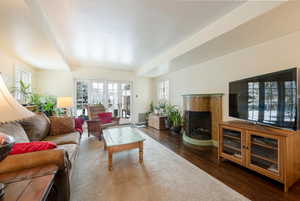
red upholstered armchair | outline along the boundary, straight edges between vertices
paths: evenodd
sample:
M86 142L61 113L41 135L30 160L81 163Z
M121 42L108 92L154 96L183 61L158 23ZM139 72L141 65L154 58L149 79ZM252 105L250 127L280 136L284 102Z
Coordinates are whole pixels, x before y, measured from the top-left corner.
M76 118L75 119L75 130L79 132L80 134L81 137L83 133L83 129L84 119L80 117Z
M88 129L88 136L93 135L99 138L99 140L101 140L102 134L102 129L104 129L113 126L119 125L120 118L118 118L112 117L112 113L106 112L104 106L100 104L101 105L92 106L88 106L88 110L89 120L87 121Z

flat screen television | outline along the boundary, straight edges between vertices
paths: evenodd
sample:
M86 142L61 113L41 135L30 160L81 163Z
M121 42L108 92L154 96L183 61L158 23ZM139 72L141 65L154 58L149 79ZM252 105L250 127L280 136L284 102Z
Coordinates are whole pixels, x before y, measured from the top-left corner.
M236 81L229 82L229 116L262 124L295 130L299 130L299 124L298 120L299 116L298 111L299 106L298 93L298 68L292 68L290 69L276 72L253 77Z

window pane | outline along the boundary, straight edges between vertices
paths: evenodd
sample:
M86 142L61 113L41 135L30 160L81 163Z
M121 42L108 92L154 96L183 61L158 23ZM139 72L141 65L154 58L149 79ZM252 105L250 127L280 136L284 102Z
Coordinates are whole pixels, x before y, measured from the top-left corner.
M270 123L277 121L278 101L278 89L277 82L265 82L265 104L264 121Z
M249 82L248 85L248 101L249 99L248 106L248 119L251 120L258 120L259 96L259 83L257 82Z

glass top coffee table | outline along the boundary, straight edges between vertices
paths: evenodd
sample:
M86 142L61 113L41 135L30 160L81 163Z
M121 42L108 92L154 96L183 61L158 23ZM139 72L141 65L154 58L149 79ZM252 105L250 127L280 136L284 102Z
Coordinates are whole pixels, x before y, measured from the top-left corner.
M109 170L112 170L112 163L113 153L128 150L139 148L139 160L141 164L143 161L143 143L145 139L143 138L135 128L127 127L117 127L119 128L114 128L104 129L103 132L103 137L105 145L104 148L108 151L109 165Z

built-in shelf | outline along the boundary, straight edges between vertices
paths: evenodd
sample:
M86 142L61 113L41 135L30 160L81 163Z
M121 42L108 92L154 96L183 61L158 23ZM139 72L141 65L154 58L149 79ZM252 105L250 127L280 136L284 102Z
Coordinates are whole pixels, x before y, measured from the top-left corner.
M225 144L224 144L224 147L237 151L239 151L240 153L241 149Z
M265 144L252 141L251 143L255 145L270 149L274 150L278 150L278 148L274 146L268 145Z
M230 135L225 134L222 136L236 140L240 140L239 141L242 139L239 137L232 136Z
M264 160L272 163L276 164L279 162L277 161L272 159L262 156L255 154L252 153L251 156Z

